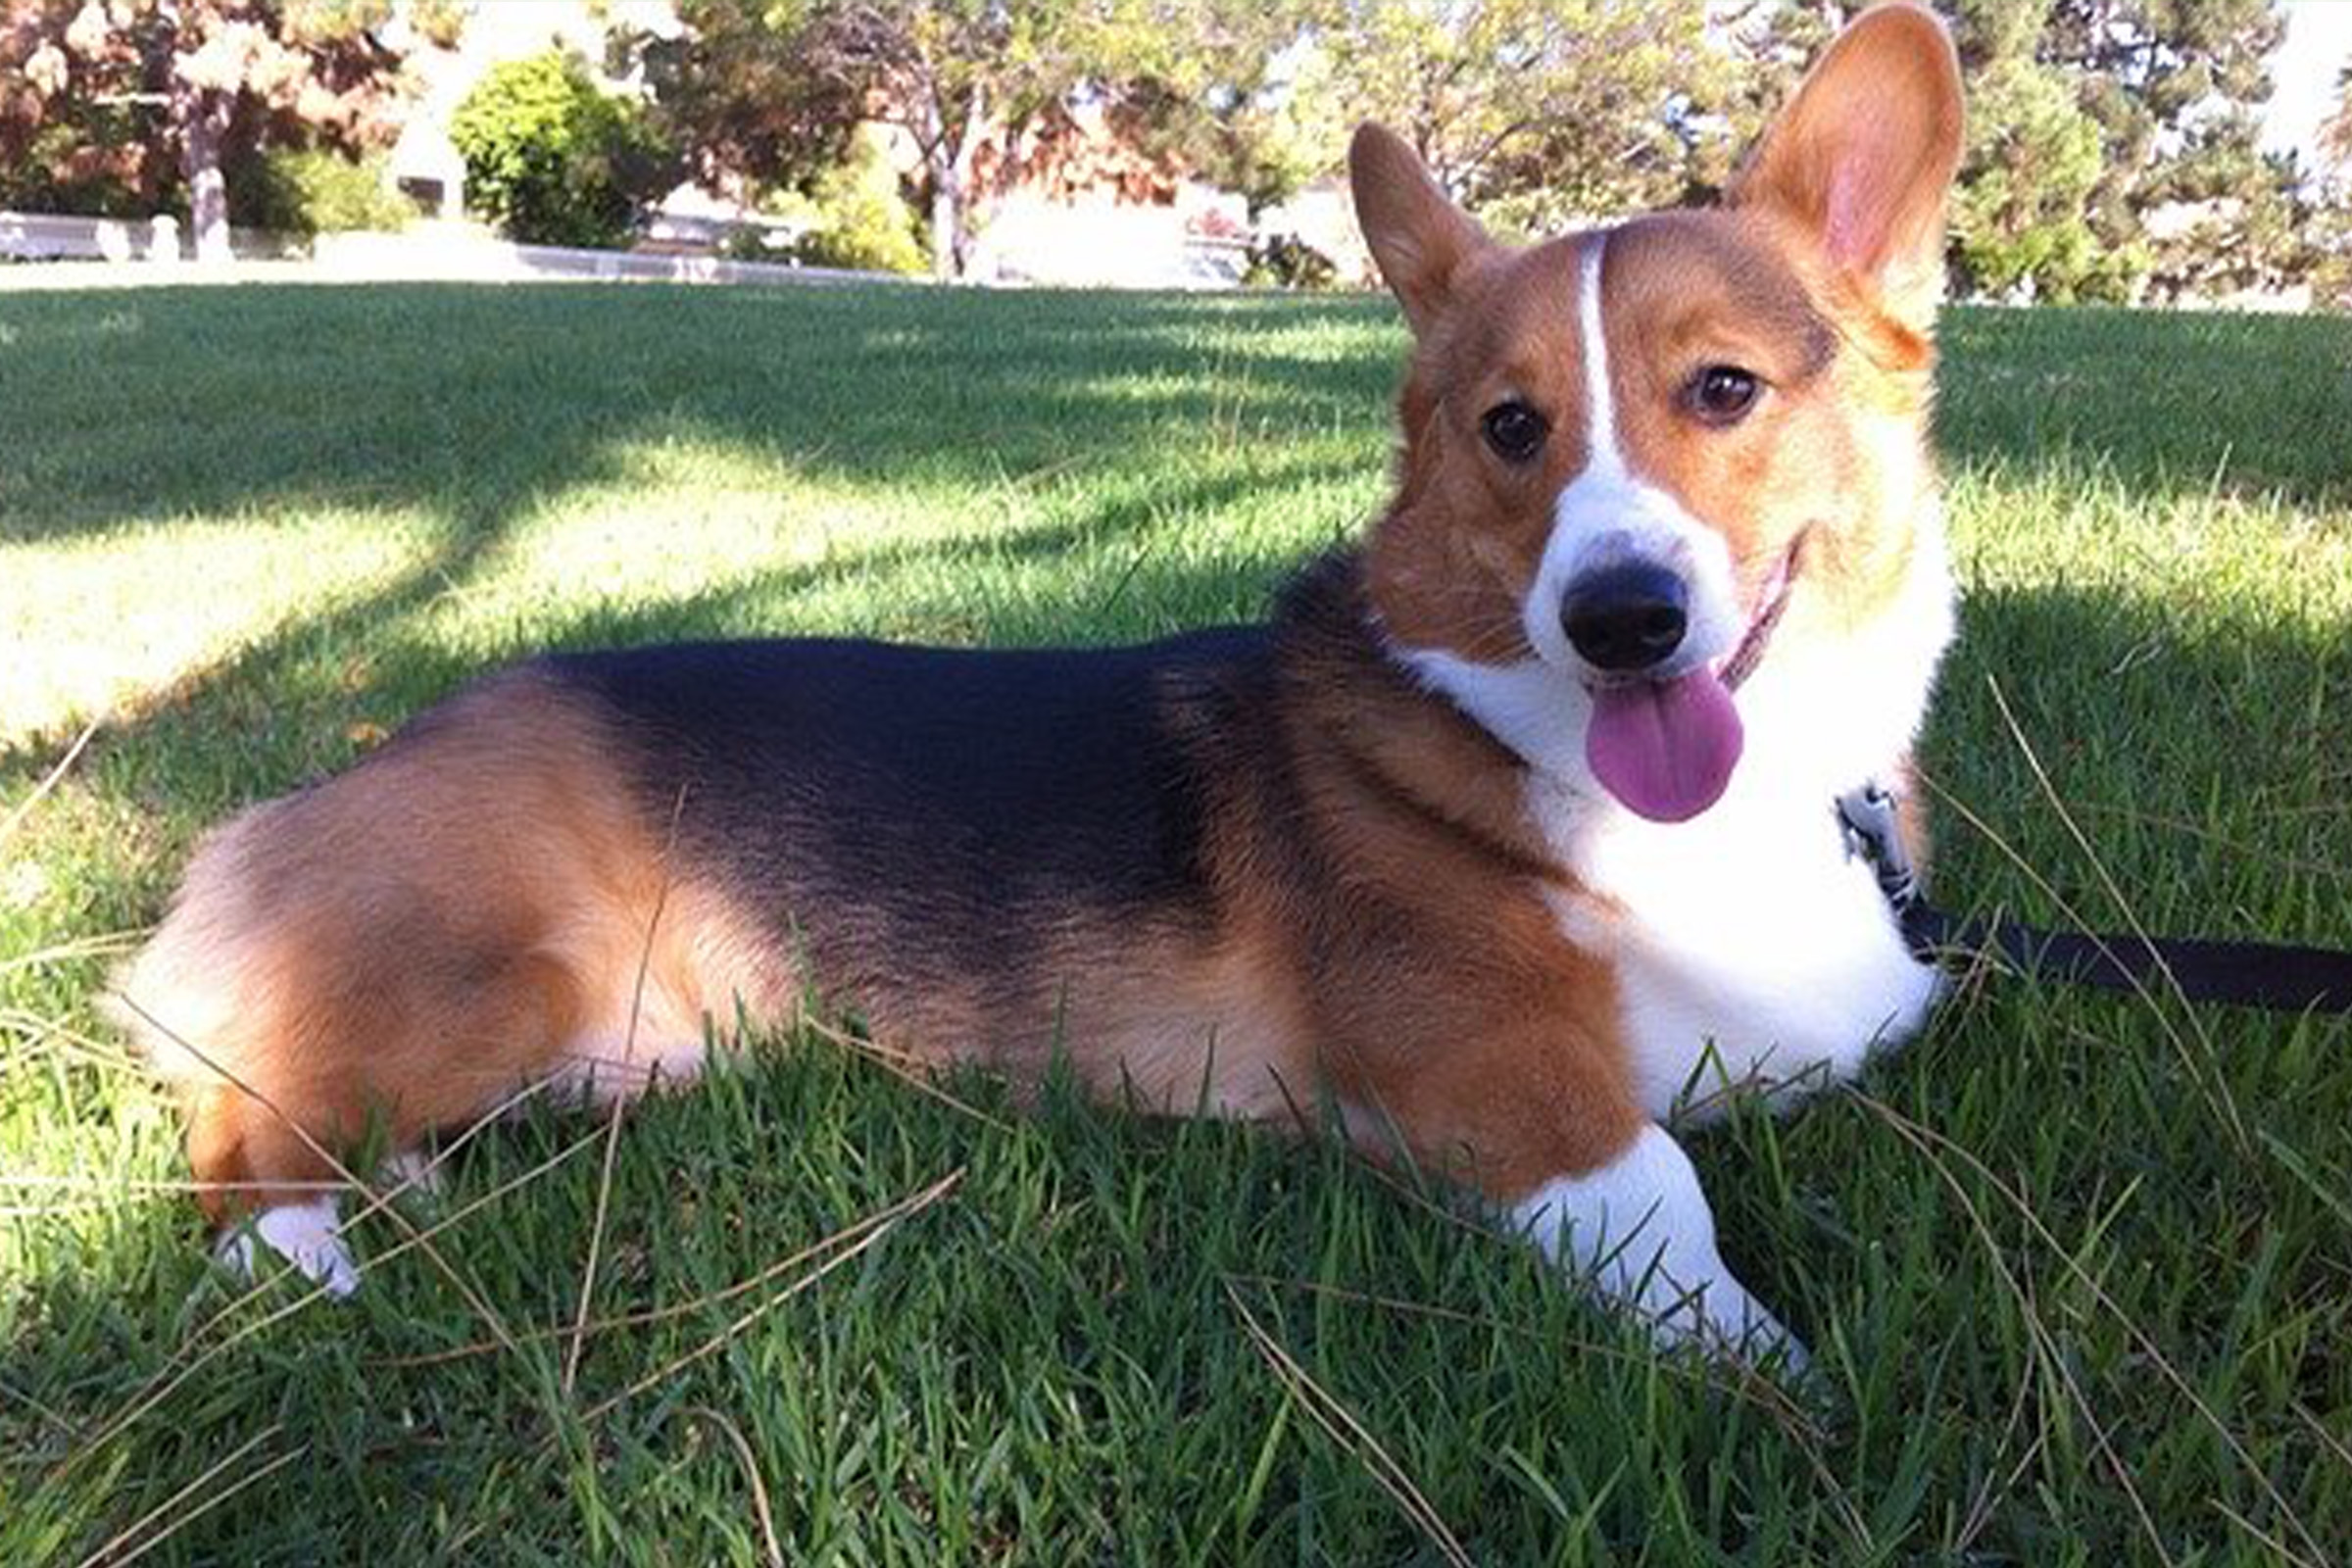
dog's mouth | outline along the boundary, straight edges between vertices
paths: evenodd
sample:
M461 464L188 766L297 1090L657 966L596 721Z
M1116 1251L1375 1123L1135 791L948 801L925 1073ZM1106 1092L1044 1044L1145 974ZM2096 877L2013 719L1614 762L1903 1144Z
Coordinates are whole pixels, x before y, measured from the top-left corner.
M1732 695L1760 664L1798 577L1806 530L1797 534L1766 579L1740 640L1722 658L1662 679L1641 679L1594 688L1586 740L1587 760L1598 782L1625 807L1648 820L1671 823L1690 820L1712 807L1724 795L1743 748L1743 726Z
M1812 528L1801 528L1773 567L1758 595L1757 604L1740 641L1729 654L1714 663L1714 674L1728 690L1737 692L1762 661L1778 623L1786 610L1802 565L1802 552Z

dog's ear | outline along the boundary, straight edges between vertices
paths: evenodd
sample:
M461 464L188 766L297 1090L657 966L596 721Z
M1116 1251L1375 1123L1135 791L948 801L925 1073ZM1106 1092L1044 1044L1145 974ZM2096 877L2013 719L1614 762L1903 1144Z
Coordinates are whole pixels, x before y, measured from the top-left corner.
M1957 56L1943 24L1924 6L1899 0L1864 11L1833 43L1769 129L1730 189L1731 206L1773 212L1818 242L1832 261L1898 318L1925 328L1941 294L1945 201L1963 150L1963 104Z
M1446 197L1410 147L1397 136L1376 123L1364 122L1354 132L1349 151L1350 184L1359 224L1383 276L1399 301L1414 331L1419 334L1441 313L1466 262L1494 244L1481 227Z

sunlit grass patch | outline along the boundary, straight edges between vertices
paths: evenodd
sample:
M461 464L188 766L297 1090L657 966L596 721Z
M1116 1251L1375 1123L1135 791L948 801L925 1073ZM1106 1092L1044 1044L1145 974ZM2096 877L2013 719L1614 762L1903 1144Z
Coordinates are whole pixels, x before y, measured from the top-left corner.
M0 545L6 587L0 587L0 641L10 652L0 674L0 746L64 735L82 722L133 715L191 677L229 660L303 618L353 605L428 558L435 529L415 513L320 510L287 516L200 518L159 523L111 537Z

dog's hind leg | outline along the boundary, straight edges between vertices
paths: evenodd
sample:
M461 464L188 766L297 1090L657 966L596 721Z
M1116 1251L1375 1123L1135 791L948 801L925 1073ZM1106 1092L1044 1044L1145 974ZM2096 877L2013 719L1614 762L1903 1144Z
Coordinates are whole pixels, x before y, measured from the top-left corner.
M206 1212L224 1228L220 1256L247 1278L257 1273L257 1240L338 1296L357 1288L359 1270L341 1238L339 1194L365 1174L346 1163L363 1142L380 1136L398 1166L428 1134L491 1112L518 1087L553 1076L579 1015L574 980L556 959L527 955L481 979L458 978L458 965L425 957L312 1000L304 1034L277 1033L242 1042L233 1065L218 1063L216 1081L193 1089L189 1097L188 1155Z
M721 895L675 864L664 824L630 783L621 748L583 700L529 668L499 677L442 707L349 773L244 813L205 842L161 931L121 979L117 1013L189 1103L191 1163L213 1220L240 1224L332 1289L357 1278L335 1230L334 1188L351 1180L341 1161L365 1141L397 1157L440 1130L465 1126L542 1083L642 1088L656 1063L672 1080L700 1058L706 1013L732 1018L735 1003L781 995L757 933ZM251 1236L231 1248L250 1261Z

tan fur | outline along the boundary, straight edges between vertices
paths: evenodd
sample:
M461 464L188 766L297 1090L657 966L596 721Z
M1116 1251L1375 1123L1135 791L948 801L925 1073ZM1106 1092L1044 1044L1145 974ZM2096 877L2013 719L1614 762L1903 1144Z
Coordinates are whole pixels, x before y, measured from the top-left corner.
M1105 928L1073 913L1053 949L1022 970L991 973L945 985L889 972L887 953L877 952L875 969L865 983L849 988L871 1037L887 1051L939 1067L970 1062L1005 1075L1018 1092L1034 1088L1054 1065L1066 1066L1098 1100L1162 1113L1207 1112L1248 1119L1280 1119L1284 1113L1283 1085L1312 1082L1295 1048L1302 1036L1291 1000L1297 987L1265 969L1259 946L1244 941L1207 939L1182 928Z
M1613 983L1606 963L1568 945L1548 911L1544 894L1576 887L1552 862L1520 805L1520 770L1496 743L1448 707L1428 702L1385 672L1302 656L1289 663L1278 709L1314 847L1342 871L1337 886L1252 870L1242 857L1266 854L1266 838L1303 830L1244 806L1227 818L1226 879L1235 933L1279 962L1302 1002L1312 1079L1292 1078L1294 1095L1336 1098L1358 1145L1379 1157L1404 1154L1499 1201L1514 1200L1552 1174L1580 1167L1631 1135L1641 1116L1625 1087Z
M1850 297L1841 316L1819 315L1805 287L1800 272L1738 214L1685 213L1637 220L1612 235L1603 297L1622 448L1631 466L1726 538L1744 587L1752 596L1802 533L1804 592L1780 634L1799 641L1811 626L1842 632L1883 611L1908 577L1912 540L1907 521L1931 493L1924 425L1932 390L1933 352L1923 338L1891 368L1865 354L1835 354L1836 347L1878 326L1877 315ZM1754 414L1729 429L1702 429L1680 396L1694 373L1719 363L1757 371L1769 388Z
M1490 245L1460 270L1446 310L1422 334L1399 400L1398 496L1374 529L1368 556L1373 602L1391 634L1416 646L1448 648L1483 662L1503 662L1528 653L1518 606L1550 533L1550 500L1587 460L1582 357L1575 328L1574 272L1570 245L1555 244L1508 255ZM1480 424L1488 411L1508 399L1526 402L1549 418L1554 433L1538 462L1504 466L1486 452Z
M656 1056L699 1043L706 1014L726 1027L738 999L772 1011L791 994L793 976L711 888L677 882L643 811L624 797L608 746L589 720L528 675L503 678L462 698L349 774L241 814L202 845L165 929L121 983L117 1012L190 1101L190 1158L199 1181L225 1185L207 1204L216 1213L272 1200L267 1184L324 1180L342 1152L378 1123L394 1149L474 1114L522 1086L562 1075L602 1090L642 1085Z
M1898 1L1876 6L1832 43L1747 162L1729 193L1734 210L1762 212L1788 226L1798 249L1827 263L1854 287L1913 331L1927 332L1941 295L1945 196L1962 152L1964 129L1957 56L1944 26L1926 6Z

